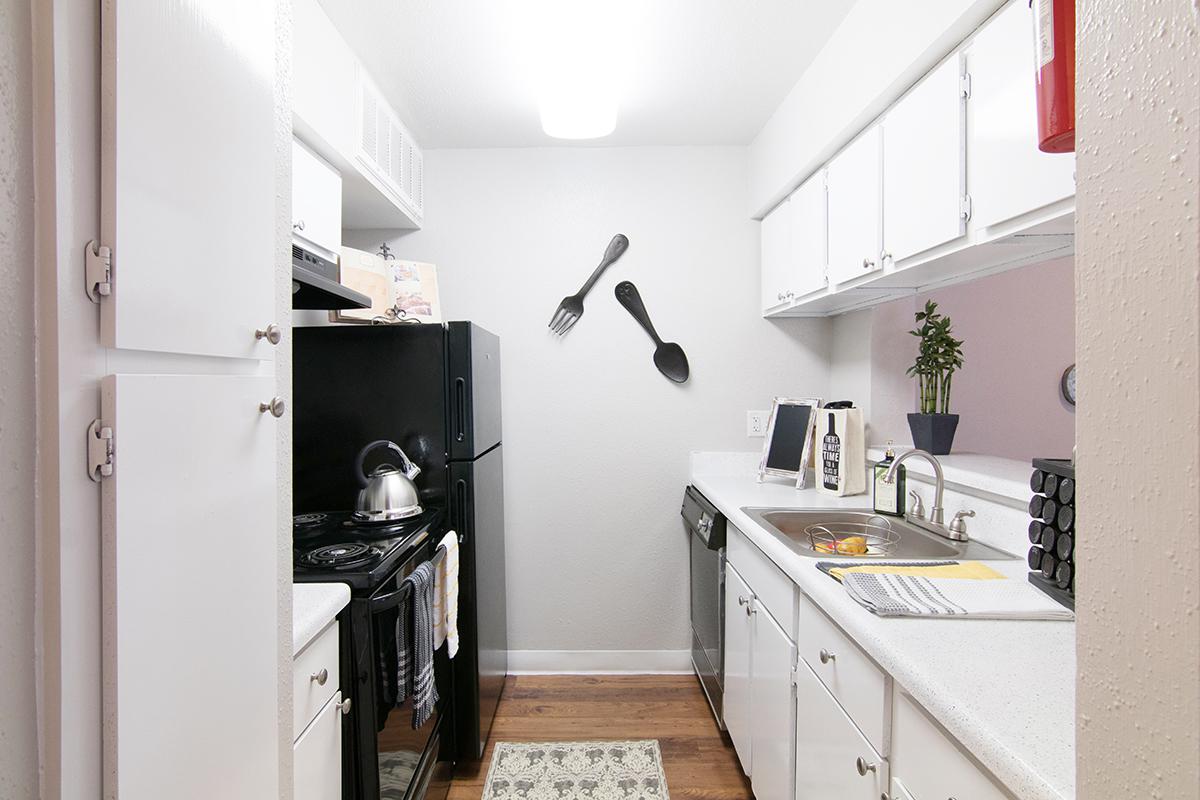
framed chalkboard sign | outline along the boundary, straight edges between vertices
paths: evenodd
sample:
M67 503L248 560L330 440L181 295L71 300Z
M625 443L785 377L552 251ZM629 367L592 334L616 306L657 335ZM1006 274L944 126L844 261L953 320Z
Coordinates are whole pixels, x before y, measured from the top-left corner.
M777 398L774 401L766 432L763 453L759 468L759 482L769 475L796 479L796 488L804 488L805 470L809 457L812 435L821 401L816 398Z

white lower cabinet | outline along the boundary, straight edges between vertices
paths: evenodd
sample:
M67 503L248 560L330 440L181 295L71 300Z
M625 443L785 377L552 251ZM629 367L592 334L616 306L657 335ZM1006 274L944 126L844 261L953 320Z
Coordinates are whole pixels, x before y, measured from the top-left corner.
M793 795L794 711L792 677L792 667L795 663L795 647L791 639L764 608L759 607L757 601L752 611L751 705L752 713L752 789L756 800L790 800Z
M888 789L887 763L866 740L819 679L804 662L799 661L796 674L795 800L878 800Z
M891 759L893 776L906 792L897 796L898 800L906 795L914 800L944 800L949 797L964 800L1010 800L1011 796L994 782L950 739L941 731L911 699L897 691L894 702Z
M752 623L749 611L752 607L753 594L738 572L730 565L726 572L725 613L725 682L723 700L723 715L725 724L744 772L752 776L751 691L751 639Z
M339 800L342 796L341 734L342 706L342 693L336 692L296 741L293 754L294 800Z

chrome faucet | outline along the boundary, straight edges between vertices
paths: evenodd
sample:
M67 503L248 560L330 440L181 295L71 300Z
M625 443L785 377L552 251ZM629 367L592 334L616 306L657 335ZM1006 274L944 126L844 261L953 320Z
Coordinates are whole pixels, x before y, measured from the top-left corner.
M928 521L915 515L906 515L907 521L939 535L953 540L966 541L967 537L964 525L953 525L949 528L945 527L943 502L944 488L944 478L942 466L934 455L922 449L912 449L895 458L882 480L887 484L894 484L896 471L903 462L912 457L917 456L923 457L932 465L935 476L935 493Z

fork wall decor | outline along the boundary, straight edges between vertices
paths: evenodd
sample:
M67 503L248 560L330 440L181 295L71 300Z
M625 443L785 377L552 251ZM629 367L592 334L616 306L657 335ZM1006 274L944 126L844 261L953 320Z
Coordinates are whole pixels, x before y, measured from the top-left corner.
M612 238L599 265L576 294L565 297L558 306L548 326L553 333L560 336L566 334L578 321L584 313L583 300L605 269L621 257L629 246L629 240L625 235L619 233Z

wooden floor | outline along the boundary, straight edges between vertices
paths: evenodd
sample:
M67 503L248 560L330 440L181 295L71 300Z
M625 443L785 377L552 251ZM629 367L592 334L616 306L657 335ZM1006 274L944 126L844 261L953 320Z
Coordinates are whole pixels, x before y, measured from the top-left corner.
M658 739L662 753L669 794L672 799L699 798L715 800L753 800L749 784L742 774L731 745L718 728L695 676L510 676L493 727L484 759L477 765L460 765L447 800L479 800L496 741L523 742Z

